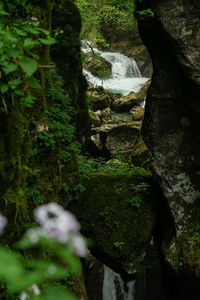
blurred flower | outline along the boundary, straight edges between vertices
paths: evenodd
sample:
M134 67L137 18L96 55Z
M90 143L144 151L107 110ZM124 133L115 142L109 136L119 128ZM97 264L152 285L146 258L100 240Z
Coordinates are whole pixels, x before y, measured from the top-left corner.
M28 292L29 291L35 295L40 295L40 291L39 287L35 284L32 285L32 286L28 288ZM26 300L30 299L30 296L24 291L23 291L20 296L20 300Z
M4 231L5 226L6 228L7 222L7 221L6 217L4 217L0 212L0 236Z
M35 220L39 223L40 227L40 231L37 229L33 229L29 230L29 237L33 243L38 241L40 233L46 236L54 239L59 242L63 244L67 244L71 250L75 252L78 256L85 256L87 251L86 244L84 239L79 232L80 229L80 225L75 216L68 211L64 210L62 206L61 206L56 203L49 203L49 204L41 206L35 209L34 214Z

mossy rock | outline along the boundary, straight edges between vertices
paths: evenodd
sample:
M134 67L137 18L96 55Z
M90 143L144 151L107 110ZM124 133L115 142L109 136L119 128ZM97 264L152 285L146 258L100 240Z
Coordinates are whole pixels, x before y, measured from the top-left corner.
M199 222L194 221L194 223L190 226L182 233L180 235L171 245L167 252L167 260L179 274L184 273L186 269L187 270L187 274L192 274L192 277L198 279L198 283L200 279L200 227Z
M106 78L111 77L112 74L111 69L111 64L98 54L92 53L88 53L85 57L84 66L86 70L90 71L93 75L98 77L101 78Z
M73 201L70 208L77 216L82 226L83 233L94 242L92 249L97 257L98 257L104 262L119 270L132 274L136 272L145 255L145 251L150 242L154 225L154 216L151 191L148 185L148 193L140 191L135 192L137 188L141 187L149 183L150 179L148 176L121 174L97 173L93 173L90 178L85 184L86 190L81 194L81 198L78 202ZM137 197L141 198L138 205L137 201Z

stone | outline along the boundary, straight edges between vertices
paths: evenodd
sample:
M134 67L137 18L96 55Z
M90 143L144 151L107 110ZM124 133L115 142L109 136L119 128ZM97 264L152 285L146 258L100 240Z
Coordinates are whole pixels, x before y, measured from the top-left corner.
M94 112L90 110L89 109L89 114L91 121L91 123L93 127L97 127L101 126L101 121L98 115L99 114L97 114Z
M114 111L119 112L129 112L129 111L133 106L137 106L138 105L145 100L143 99L139 99L137 98L137 94L134 92L132 92L128 94L130 95L124 96L120 97L122 98L117 99L112 103L112 107Z
M100 137L101 136L97 133L98 134L93 134L91 137L91 142L95 145L98 150L102 150L102 145Z
M130 111L130 112L132 116L132 120L135 121L142 121L144 117L144 108L139 106L137 106L133 107Z
M102 123L108 123L111 119L112 115L111 117L111 109L109 107L105 108L102 112Z
M85 59L83 65L83 67L94 75L100 78L105 78L110 77L112 73L111 70L111 64L104 59L104 58L97 54L93 52L94 53L88 53L83 55L85 55Z
M137 166L146 167L147 163L149 165L151 161L151 154L148 149L146 145L143 140L142 140L138 142L138 143L135 147L132 153L133 161L134 165Z
M106 144L106 149L110 151L110 153L112 156L117 153L124 155L130 155L134 149L139 139L140 135L140 133L141 123L137 122L133 123L121 124L119 125L111 126L109 130L107 131L106 136L106 141L105 146Z
M112 103L112 107L114 111L121 112L128 112L133 106L137 106L143 103L146 97L147 91L150 85L151 81L151 79L150 79L145 82L145 83L139 91L140 92L134 93L136 92L132 92L128 95L117 99Z
M150 9L154 12L154 17L142 19L139 17L139 28L143 39L149 50L152 60L154 72L151 85L147 94L145 115L142 132L144 140L153 155L153 162L152 167L155 178L161 187L174 222L175 232L170 242L166 243L165 239L161 236L163 257L167 257L165 263L174 271L180 283L174 299L199 299L200 287L200 266L199 262L200 240L195 238L200 234L198 228L200 221L199 201L200 197L200 138L199 134L200 126L200 103L199 99L200 91L200 23L199 19L200 11L200 2L196 1L168 0L170 1L156 0L149 1L145 0L138 4L137 10Z
M141 194L142 200L140 207L134 206L134 187L139 187L139 184L150 183L150 177L138 175L120 174L116 170L112 173L93 173L90 177L84 184L87 189L83 192L79 203L76 201L71 201L70 206L70 210L75 213L81 223L84 234L90 238L93 242L92 250L96 257L108 265L114 270L130 274L135 274L145 255L146 249L150 242L155 221L152 203L153 197L149 189L146 196Z
M88 90L89 104L92 110L95 111L104 109L110 106L111 100L109 93L106 92L103 87L99 87L95 88L91 88Z
M104 275L104 264L96 258L90 253L83 259L83 271L85 280L85 284L88 296L90 300L102 300L102 294Z

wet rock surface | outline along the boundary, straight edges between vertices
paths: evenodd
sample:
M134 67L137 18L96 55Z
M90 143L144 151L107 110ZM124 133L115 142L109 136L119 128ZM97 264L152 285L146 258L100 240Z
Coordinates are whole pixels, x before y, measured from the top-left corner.
M200 190L200 138L199 134L200 124L200 104L199 100L200 90L200 22L199 18L200 12L200 3L196 1L168 0L170 1L154 0L138 4L138 10L150 8L154 13L154 18L139 19L139 26L142 37L149 50L152 59L154 71L152 79L152 83L147 95L143 132L145 142L153 155L153 170L167 200L176 227L176 237L167 246L162 240L162 249L168 265L174 270L181 283L173 299L198 299L200 282L200 266L199 261L200 239L196 238L199 233L200 214L199 210ZM181 286L183 290L188 289L185 293L181 291Z

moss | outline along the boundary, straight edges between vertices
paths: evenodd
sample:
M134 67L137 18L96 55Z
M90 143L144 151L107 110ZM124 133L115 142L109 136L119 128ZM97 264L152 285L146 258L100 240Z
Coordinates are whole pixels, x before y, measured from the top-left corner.
M143 258L146 247L150 240L154 223L154 216L152 206L151 196L142 196L142 202L139 208L131 205L134 196L133 187L142 183L148 181L147 177L136 175L138 176L99 173L94 173L85 185L87 190L83 193L79 202L73 202L70 207L76 214L81 222L84 233L94 241L95 245L95 251L107 256L128 272L134 272Z
M188 231L183 233L179 237L176 241L176 245L173 250L170 254L170 257L176 269L180 271L185 269L185 268L192 273L198 278L200 278L200 255L199 257L200 249L200 228L198 223L197 225L193 225L192 228L188 229Z
M89 54L85 56L84 67L89 71L95 76L97 76L101 78L111 77L111 64L104 60L100 55L96 54Z

